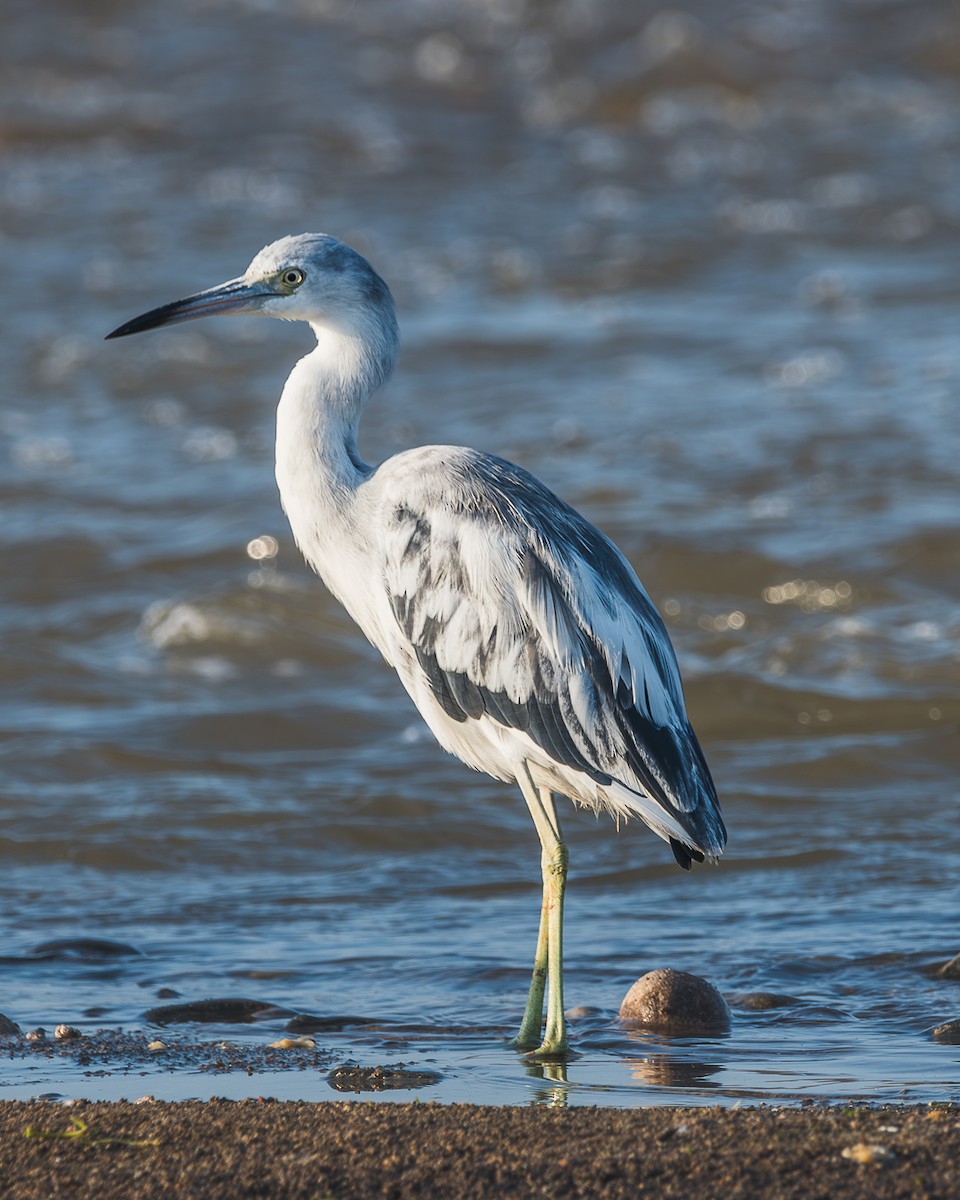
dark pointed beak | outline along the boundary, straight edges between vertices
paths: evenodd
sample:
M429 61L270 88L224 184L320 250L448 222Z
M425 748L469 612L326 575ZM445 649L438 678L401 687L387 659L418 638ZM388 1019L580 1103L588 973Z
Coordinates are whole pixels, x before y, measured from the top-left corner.
M214 314L253 314L259 311L264 300L276 295L267 282L250 283L239 278L218 286L149 311L126 322L107 335L105 340L122 337L167 325L176 324Z

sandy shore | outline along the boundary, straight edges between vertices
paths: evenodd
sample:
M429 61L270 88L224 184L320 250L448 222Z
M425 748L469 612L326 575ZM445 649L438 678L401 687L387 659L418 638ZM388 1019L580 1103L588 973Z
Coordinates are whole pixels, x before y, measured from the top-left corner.
M156 1198L296 1197L305 1200L428 1197L456 1200L535 1197L650 1197L744 1198L955 1200L960 1194L960 1106L814 1110L740 1109L553 1110L425 1104L242 1102L51 1103L0 1102L0 1194L22 1200L96 1196L102 1200Z

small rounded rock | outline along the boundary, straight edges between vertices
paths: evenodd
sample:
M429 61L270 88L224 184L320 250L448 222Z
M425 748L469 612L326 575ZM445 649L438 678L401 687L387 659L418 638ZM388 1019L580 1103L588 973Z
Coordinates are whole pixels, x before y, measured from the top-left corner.
M683 1036L724 1032L729 1029L731 1021L730 1010L718 989L704 979L686 972L669 969L659 969L647 973L635 982L621 1003L619 1015L624 1022L662 1032Z

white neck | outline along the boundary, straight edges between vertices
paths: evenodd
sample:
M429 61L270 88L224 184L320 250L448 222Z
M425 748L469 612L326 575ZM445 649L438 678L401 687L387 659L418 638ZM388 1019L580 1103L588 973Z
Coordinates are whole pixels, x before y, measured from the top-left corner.
M345 552L349 550L356 489L373 472L359 457L356 441L358 421L374 385L365 369L366 357L362 341L326 327L315 325L318 347L298 362L286 382L277 410L276 475L282 503L296 540L304 556L335 594L340 594L336 576Z

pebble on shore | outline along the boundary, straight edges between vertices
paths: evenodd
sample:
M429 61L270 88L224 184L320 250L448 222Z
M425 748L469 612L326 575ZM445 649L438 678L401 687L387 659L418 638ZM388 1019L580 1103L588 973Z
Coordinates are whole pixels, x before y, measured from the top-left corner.
M685 1036L722 1032L730 1029L731 1017L729 1007L718 989L704 979L686 972L670 969L660 969L646 973L634 983L622 1001L619 1012L622 1021L661 1032Z

